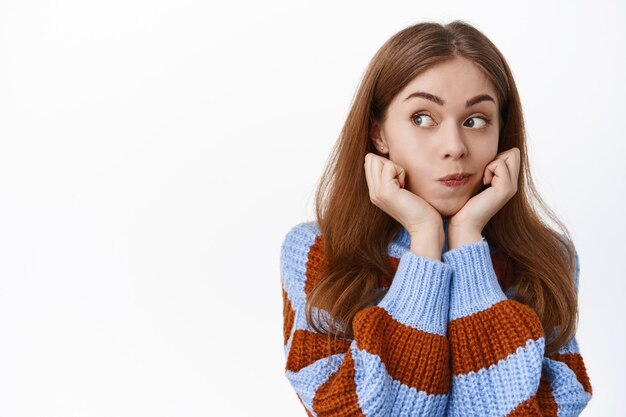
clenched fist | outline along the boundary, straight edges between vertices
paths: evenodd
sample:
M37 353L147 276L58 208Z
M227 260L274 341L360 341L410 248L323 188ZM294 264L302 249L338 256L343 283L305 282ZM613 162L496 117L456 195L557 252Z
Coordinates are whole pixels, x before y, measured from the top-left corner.
M405 182L405 171L403 167L384 157L371 153L366 153L364 165L367 183L371 202L399 222L412 235L417 234L418 231L442 226L442 217L436 209L419 196L404 188Z

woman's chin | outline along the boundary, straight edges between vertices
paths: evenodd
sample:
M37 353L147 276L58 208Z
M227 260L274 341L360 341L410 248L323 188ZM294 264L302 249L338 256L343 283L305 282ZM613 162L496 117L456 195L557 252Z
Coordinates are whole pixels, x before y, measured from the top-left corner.
M462 200L457 200L453 201L449 200L434 202L430 203L439 213L443 218L448 218L453 216L462 209L465 204L469 199L464 199Z
M459 210L438 210L439 214L440 212L441 217L445 219L448 218L448 219L455 215Z

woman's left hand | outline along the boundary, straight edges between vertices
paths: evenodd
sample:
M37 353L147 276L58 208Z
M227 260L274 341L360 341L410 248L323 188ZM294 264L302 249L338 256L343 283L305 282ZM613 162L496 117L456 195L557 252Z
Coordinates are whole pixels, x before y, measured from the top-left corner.
M486 166L483 175L483 183L492 185L471 198L467 202L450 220L448 227L449 233L455 232L467 235L480 235L487 222L517 193L517 186L520 164L520 150L515 147L496 155L494 160Z

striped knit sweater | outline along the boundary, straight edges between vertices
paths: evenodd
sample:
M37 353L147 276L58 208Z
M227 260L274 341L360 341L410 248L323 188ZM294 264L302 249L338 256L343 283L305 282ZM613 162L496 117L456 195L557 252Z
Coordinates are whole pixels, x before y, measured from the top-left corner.
M354 339L336 339L329 354L327 336L314 332L305 321L305 300L318 278L323 255L319 228L316 222L304 222L293 227L287 234L281 246L280 268L283 299L285 374L309 416L578 416L591 398L592 388L575 338L552 356L544 356L545 341L541 321L531 308L510 298L511 274L501 253L493 250L485 239L448 250L445 242L441 261L419 256L410 251L410 238L404 227L387 249L396 273L393 278L382 280L381 285L386 291L378 303L357 312L353 321ZM578 289L579 266L577 253L575 282Z

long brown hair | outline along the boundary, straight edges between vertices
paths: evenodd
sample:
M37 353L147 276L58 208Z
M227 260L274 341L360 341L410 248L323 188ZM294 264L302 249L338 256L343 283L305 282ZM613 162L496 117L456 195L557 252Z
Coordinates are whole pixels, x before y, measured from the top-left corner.
M517 192L484 227L483 234L489 243L506 254L515 277L515 290L513 298L533 308L541 321L546 339L546 354L550 355L569 342L575 333L578 317L577 294L573 279L575 252L569 231L542 199L535 188L529 168L521 103L513 77L506 60L496 47L484 34L464 21L457 20L444 25L432 22L419 23L403 29L388 40L372 58L360 84L345 123L318 184L315 211L321 234L325 262L316 284L307 298L306 320L318 332L338 337L353 338L351 321L357 312L375 302L380 296L380 276L392 277L395 272L386 250L403 226L371 202L364 170L364 159L367 152L378 152L370 137L372 122L384 120L388 106L396 94L415 77L432 66L455 57L463 57L473 62L483 70L495 87L500 105L500 133L498 153L516 146L521 152L521 162ZM559 233L549 227L535 211L539 207L564 233ZM317 308L317 324L313 317L313 307Z

